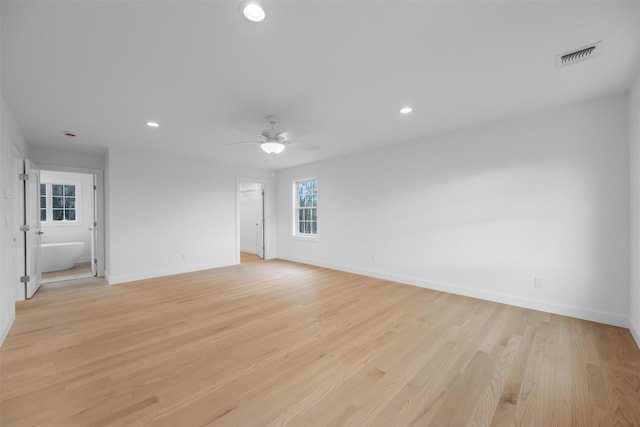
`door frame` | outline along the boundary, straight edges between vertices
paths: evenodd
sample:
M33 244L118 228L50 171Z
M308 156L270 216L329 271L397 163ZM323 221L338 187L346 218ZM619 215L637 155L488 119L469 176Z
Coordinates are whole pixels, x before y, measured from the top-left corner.
M69 172L93 175L96 177L97 195L96 193L97 204L96 208L98 228L95 245L95 253L97 261L97 277L104 277L105 265L105 237L106 233L105 208L105 192L104 169L95 169L75 167L43 164L45 165L40 165L40 170L60 172Z
M264 213L264 184L254 182L249 184L241 183L239 192L240 204L240 215L241 219L240 228L240 247L241 251L248 251L255 254L264 260L265 236L265 226L266 228ZM251 210L253 213L251 222L254 223L253 230L246 230L247 224L247 216L249 207L246 203L247 199L247 194L251 194ZM246 238L248 234L252 234L252 241L251 248L247 248L247 242Z
M25 237L25 259L24 274L27 280L24 284L24 295L25 299L32 299L42 284L41 273L41 236L43 233L41 229L40 206L40 167L34 162L27 157L24 161L24 173L26 177L23 187L24 197L24 214L21 223L29 227L23 232Z
M240 237L240 188L241 184L257 183L262 185L263 190L265 194L263 197L263 216L264 220L263 229L263 244L264 248L263 255L264 260L273 258L271 249L272 245L271 240L273 235L270 231L269 223L270 201L269 192L270 190L269 181L261 179L244 177L237 177L236 180L236 242L236 263L239 264L240 260L241 244Z
M14 243L14 260L12 273L13 281L13 286L15 286L15 301L21 301L25 300L25 284L19 281L20 277L24 274L26 258L26 237L24 232L20 230L20 225L24 224L25 206L24 182L19 179L19 174L24 173L24 163L25 157L14 144L12 150L13 172L12 176L13 198L13 209L12 236Z

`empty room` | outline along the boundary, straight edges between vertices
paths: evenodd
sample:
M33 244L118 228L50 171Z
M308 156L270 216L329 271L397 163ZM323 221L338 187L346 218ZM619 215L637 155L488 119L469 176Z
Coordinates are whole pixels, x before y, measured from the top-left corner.
M267 426L640 426L640 1L121 0L1 0L0 5L0 426Z

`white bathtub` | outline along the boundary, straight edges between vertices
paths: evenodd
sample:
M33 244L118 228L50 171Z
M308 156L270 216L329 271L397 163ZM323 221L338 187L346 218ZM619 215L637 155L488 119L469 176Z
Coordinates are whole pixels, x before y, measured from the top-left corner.
M49 272L70 269L76 265L84 249L84 242L70 242L66 243L49 243L41 245L41 258L42 272Z

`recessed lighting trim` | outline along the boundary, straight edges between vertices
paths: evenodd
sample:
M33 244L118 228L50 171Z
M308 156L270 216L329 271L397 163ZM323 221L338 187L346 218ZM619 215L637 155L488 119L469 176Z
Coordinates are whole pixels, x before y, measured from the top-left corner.
M147 126L152 127L159 127L159 124L156 122L151 121L147 121L146 124Z
M249 2L243 3L241 7L243 15L246 19L252 22L260 22L264 20L266 16L264 9L256 2Z
M413 108L409 106L405 106L403 107L402 107L398 110L400 114L408 114L412 112L413 110Z

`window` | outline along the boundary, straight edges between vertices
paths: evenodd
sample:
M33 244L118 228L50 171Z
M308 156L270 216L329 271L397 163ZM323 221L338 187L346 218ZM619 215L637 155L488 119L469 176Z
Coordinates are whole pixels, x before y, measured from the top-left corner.
M77 198L76 185L72 184L60 184L44 183L40 185L40 217L42 222L75 222L78 218L76 204Z
M300 236L306 236L313 237L317 236L317 179L296 181L294 186L295 194L295 211L294 234Z
M47 202L46 193L46 184L40 184L40 217L41 221L46 221L47 219L47 205L46 200Z

